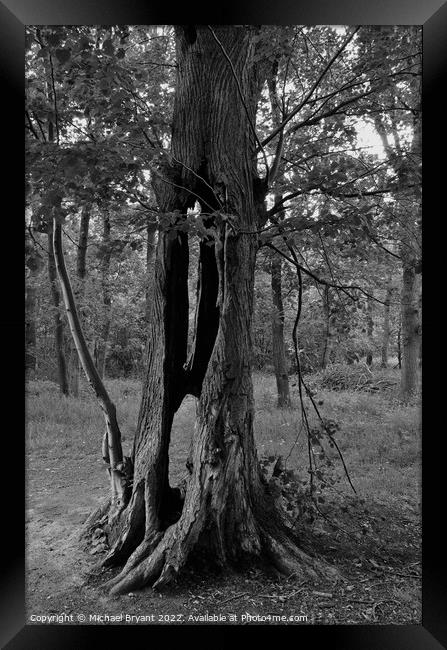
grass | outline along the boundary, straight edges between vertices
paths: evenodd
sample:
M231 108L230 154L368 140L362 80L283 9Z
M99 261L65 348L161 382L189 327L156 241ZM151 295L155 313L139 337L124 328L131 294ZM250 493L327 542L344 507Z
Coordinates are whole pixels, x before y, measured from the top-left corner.
M252 571L242 575L204 576L186 570L181 596L196 592L198 600L189 598L184 606L186 612L253 611L289 613L303 607L315 617L315 622L364 623L420 623L420 523L418 511L420 496L420 429L418 404L402 404L393 391L368 393L354 390L331 390L319 388L318 377L310 378L322 416L337 421L340 426L335 435L358 495L354 497L334 448L328 450L334 461L333 471L338 480L333 489L324 492L325 501L321 508L328 518L309 519L305 498L301 503L297 524L301 542L324 560L340 569L346 580L332 590L333 594L328 603L327 586L306 585L295 596L296 586L292 581L283 584ZM102 414L88 385L83 383L78 398L60 396L56 385L46 381L33 381L28 383L26 400L29 504L33 535L39 543L34 547L35 563L43 577L33 583L32 597L44 608L60 580L56 551L65 549L63 537L55 538L52 521L70 528L79 509L84 513L91 501L105 497L108 487L101 457L101 442L104 426ZM255 435L259 456L282 456L302 481L308 480L307 441L304 431L300 431L301 415L296 385L291 379L293 407L289 409L277 409L275 378L257 373L253 378L255 398ZM126 455L130 452L137 422L141 390L139 381L109 380L106 385L116 405ZM187 397L175 417L171 437L170 460L171 483L176 484L183 476L195 420L195 398ZM132 611L147 612L148 602L173 612L180 601L158 598L153 603L146 591L132 600ZM58 604L64 598L77 603L78 612L88 608L82 600L86 593L75 586L72 591L62 585L57 595ZM318 423L311 407L307 405L311 427ZM49 534L52 548L49 558L44 543ZM249 594L248 600L233 598L242 592ZM59 559L61 572L65 564L63 553Z
M402 404L392 393L370 393L346 390L334 391L322 389L315 394L322 416L336 421L341 425L336 438L353 482L360 496L374 494L376 499L387 501L391 498L410 497L413 502L418 501L421 449L420 444L420 417L418 404ZM36 450L69 456L73 453L100 454L101 439L104 428L102 415L95 399L86 383L82 383L79 398L61 397L54 383L46 381L32 381L27 385L27 447L29 454ZM274 376L256 374L254 378L255 410L255 434L259 455L274 456L280 455L287 459L287 467L295 470L303 479L307 479L307 439L303 428L300 432L301 414L296 386L291 389L293 408L280 410L276 406L276 392ZM106 385L117 408L119 423L123 433L125 454L130 452L137 421L141 389L138 381L116 379L107 381ZM173 483L182 477L194 426L195 410L195 398L187 397L175 417L172 434L170 460ZM328 450L341 476L343 471L335 450ZM309 403L307 407L311 426L319 422ZM349 493L350 488L346 480L342 479L338 488Z

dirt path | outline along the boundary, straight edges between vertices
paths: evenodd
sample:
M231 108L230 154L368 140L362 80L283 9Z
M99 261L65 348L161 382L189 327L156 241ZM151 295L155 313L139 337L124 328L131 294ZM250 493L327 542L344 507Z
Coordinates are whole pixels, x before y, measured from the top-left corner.
M419 622L420 606L414 594L418 589L420 566L418 561L417 532L411 524L412 534L407 536L408 523L399 529L409 542L409 552L403 557L382 563L355 557L354 548L347 555L341 540L339 547L330 546L333 563L341 567L346 579L336 586L305 584L291 580L279 582L256 569L247 573L222 576L196 575L189 573L183 583L160 595L148 589L130 595L111 598L100 586L106 574L86 581L88 572L93 570L100 556L88 554L80 548L78 537L81 524L107 493L107 482L102 464L93 453L71 459L41 450L28 459L27 480L27 623L42 623L41 618L33 621L31 617L65 615L64 624L183 624L246 624L264 622L276 624L335 623L402 623ZM57 619L45 619L54 624Z

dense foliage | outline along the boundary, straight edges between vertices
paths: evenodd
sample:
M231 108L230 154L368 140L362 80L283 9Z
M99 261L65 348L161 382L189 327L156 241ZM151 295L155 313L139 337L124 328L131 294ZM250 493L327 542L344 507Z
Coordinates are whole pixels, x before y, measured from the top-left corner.
M266 202L264 227L259 237L254 334L254 367L272 369L272 320L278 317L272 305L270 270L273 258L280 255L286 355L291 372L297 367L291 332L299 309L298 343L303 371L316 371L331 363L354 363L371 356L375 364L383 363L384 333L388 330L388 355L393 366L400 363L402 264L408 259L418 275L420 271L420 148L418 144L421 49L420 30L415 27L270 27L257 29L257 56L266 73L256 120L260 143L258 163L261 174L269 161L271 189ZM48 276L48 226L51 210L58 209L64 222L66 256L85 331L92 353L105 346L105 373L111 377L140 375L143 366L153 249L158 229L169 229L176 238L175 215L159 214L150 182L169 144L176 60L172 28L148 26L30 26L26 38L26 175L27 207L26 230L28 371L38 377L56 380L55 311L66 321L62 304L55 299ZM182 225L193 237L207 231L199 205ZM190 259L190 320L194 317L197 246ZM74 355L68 327L63 328L66 357ZM81 214L89 214L87 228L82 235ZM79 270L81 251L85 252L85 273Z

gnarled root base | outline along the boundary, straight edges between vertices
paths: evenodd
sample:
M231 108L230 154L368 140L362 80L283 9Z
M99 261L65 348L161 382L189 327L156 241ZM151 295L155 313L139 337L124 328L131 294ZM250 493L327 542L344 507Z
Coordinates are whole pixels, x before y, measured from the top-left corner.
M144 488L135 491L131 501L113 530L108 529L108 539L111 549L101 563L103 567L115 566L126 562L121 571L103 586L113 594L122 594L147 586L158 590L173 580L188 560L199 554L205 553L223 567L247 562L256 558L286 576L294 575L298 579L335 581L341 577L336 569L306 553L298 547L298 541L284 523L279 512L268 509L268 518L265 513L254 519L255 525L244 531L244 535L236 540L219 529L219 520L203 507L196 509L184 509L179 520L162 531L145 531ZM101 509L103 520L105 513Z

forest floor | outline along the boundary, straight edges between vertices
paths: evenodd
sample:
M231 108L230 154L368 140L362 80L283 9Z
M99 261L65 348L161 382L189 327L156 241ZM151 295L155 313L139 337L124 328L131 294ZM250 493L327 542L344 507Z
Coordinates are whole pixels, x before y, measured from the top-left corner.
M302 511L307 537L316 555L338 568L343 578L337 584L304 582L297 576L279 579L254 566L241 573L218 575L209 572L188 570L177 584L160 594L148 589L124 596L110 597L100 586L111 573L94 570L102 555L82 549L78 538L81 525L91 511L107 496L108 484L100 452L103 427L101 412L85 385L78 398L61 398L52 382L36 381L27 383L26 578L26 623L39 623L57 620L41 618L65 614L64 624L141 624L266 624L421 624L421 549L420 486L421 464L420 415L418 403L401 404L393 390L369 392L319 389L316 394L323 416L338 422L337 440L357 493L353 493L333 450L337 476L334 486L325 490L319 507L324 516L314 518ZM274 376L254 376L256 406L256 439L260 456L275 458L280 454L297 477L307 481L307 441L301 428L296 387L292 388L293 409L276 409ZM106 381L117 408L126 453L130 452L138 414L140 382L125 380ZM195 399L187 398L176 415L171 442L171 481L174 485L182 476L194 423ZM396 379L398 371L388 370L389 377Z

